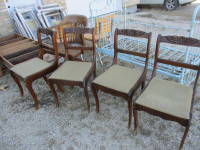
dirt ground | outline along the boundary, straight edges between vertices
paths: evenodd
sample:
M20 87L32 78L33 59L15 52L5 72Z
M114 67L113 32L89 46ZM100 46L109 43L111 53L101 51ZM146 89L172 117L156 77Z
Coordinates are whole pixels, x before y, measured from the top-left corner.
M22 150L29 149L33 150L44 149L56 149L68 150L87 149L92 150L96 149L105 150L132 150L130 149L141 150L145 149L152 150L167 150L178 149L182 137L185 129L177 123L161 119L161 118L152 116L144 112L139 112L139 122L138 133L135 137L133 134L134 119L129 130L127 127L128 123L128 113L127 102L121 98L116 97L99 91L100 105L100 112L97 114L95 110L96 106L94 98L89 85L88 87L91 107L90 113L87 112L87 105L83 90L78 87L71 88L66 86L64 94L62 94L57 90L60 104L60 108L56 108L54 98L48 86L42 78L33 83L34 89L38 96L39 102L39 110L35 110L33 100L22 82L25 95L22 99L20 96L19 89L10 76L8 72L4 72L5 75L0 79L0 83L9 85L6 91L0 91L0 150ZM152 23L162 25L168 25L178 27L190 28L191 19L194 9L200 2L196 1L190 5L180 7L176 10L171 12L163 10L165 8L156 7L139 9L138 13L127 15L129 19L133 19L142 22ZM198 82L197 91L193 112L193 117L191 126L183 148L185 150L200 150L200 85ZM98 76L111 65L112 58L107 56L104 60L104 69L99 65L97 69ZM122 65L139 68L132 64L120 61ZM148 78L152 72L148 71ZM93 78L92 76L90 84ZM140 92L138 91L136 95Z

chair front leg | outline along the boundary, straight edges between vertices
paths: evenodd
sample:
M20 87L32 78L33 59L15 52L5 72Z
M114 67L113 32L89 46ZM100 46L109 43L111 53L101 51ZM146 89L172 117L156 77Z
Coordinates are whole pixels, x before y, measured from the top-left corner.
M38 110L39 106L37 97L32 87L32 83L33 81L28 80L26 81L25 82L26 86L28 90L33 98L35 105L36 110Z
M14 72L10 72L11 76L14 80L18 86L20 90L21 97L23 97L24 96L23 89L18 78L12 73Z
M48 84L54 96L56 104L56 107L59 107L59 103L57 94L55 89L51 81L49 80L48 79ZM57 83L57 85L58 85L58 84Z
M88 110L88 114L90 110L90 105L88 93L87 86L86 84L83 88L84 88L84 91L87 102Z
M190 127L190 125L186 127L182 140L180 145L179 150L183 149L182 148L187 135Z
M98 114L99 110L99 101L97 93L97 91L94 87L92 83L91 86L92 92L95 98L96 104L96 111Z
M134 121L134 135L138 134L137 133L138 121L138 113L134 105L133 109Z
M132 99L130 98L128 99L128 103L129 117L128 128L130 128L132 119Z

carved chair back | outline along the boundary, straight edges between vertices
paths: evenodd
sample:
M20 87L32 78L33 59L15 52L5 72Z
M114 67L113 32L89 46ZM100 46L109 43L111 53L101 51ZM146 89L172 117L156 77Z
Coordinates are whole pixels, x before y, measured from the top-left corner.
M40 59L43 59L43 54L44 56L45 51L49 51L49 48L52 52L53 50L54 56L54 64L52 64L57 66L58 65L58 61L59 57L58 53L57 40L56 42L57 32L55 31L53 31L49 29L45 28L38 28L37 33L39 48L40 49L39 56ZM41 37L42 37L41 34L44 34L51 37L53 46L53 48L49 47L47 44L43 43Z
M151 31L150 33L147 33L142 31L130 29L118 29L118 27L115 31L114 42L114 57L113 64L117 64L117 61L118 53L122 53L132 55L141 57L145 58L145 69L147 69L149 57L150 46L151 42L152 35ZM146 53L139 52L135 51L129 51L124 49L118 48L118 36L120 35L129 36L137 38L144 38L148 40L147 45Z
M154 67L152 75L151 79L152 78L156 76L156 74L158 63L160 63L173 66L189 69L194 70L198 71L197 72L195 83L193 89L193 95L192 99L190 113L192 110L194 100L196 87L197 83L200 73L200 65L196 65L180 62L175 61L167 59L159 58L159 55L160 43L167 43L177 45L186 46L195 47L199 47L200 49L200 40L192 38L190 38L179 36L164 36L158 35L156 49L155 56Z
M69 49L72 50L88 50L93 51L93 63L96 64L96 52L95 39L95 35L94 28L77 27L71 27L69 28L65 28L63 29L64 43L65 48L66 52L66 60L69 60ZM67 38L65 37L69 36L73 37L81 35L83 36L85 34L92 34L92 46L84 46L86 45L81 46L77 46L77 42L67 40ZM79 42L81 42L80 40Z
M183 46L198 47L200 48L200 40L192 38L190 38L179 36L164 36L158 35L156 49L155 56L154 67L152 75L152 77L156 76L156 72L158 64L158 63L167 64L165 65L170 65L178 67L190 69L199 71L199 67L200 66L191 64L180 62L174 61L169 59L159 58L160 43L166 43L170 44Z
M62 42L64 41L63 38L63 28L76 27L87 27L88 23L87 17L82 15L67 15L63 20L58 23L59 24L52 27L51 28L51 29L55 28L55 30L56 30L58 34L57 39L58 42ZM71 37L66 36L67 39L71 41L74 40L80 40L80 37L75 37L77 38Z

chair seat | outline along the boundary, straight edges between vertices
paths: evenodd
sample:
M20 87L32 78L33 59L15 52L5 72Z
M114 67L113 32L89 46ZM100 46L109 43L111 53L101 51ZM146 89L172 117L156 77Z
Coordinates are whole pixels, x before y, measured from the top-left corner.
M83 62L71 61L67 61L63 64L54 72L52 74L49 78L50 79L66 80L69 81L83 81L84 79L84 78L90 69L92 65L92 63L90 62Z
M26 61L22 63L16 65L10 69L10 70L14 72L18 75L24 79L29 76L41 71L46 68L50 66L51 66L51 64L42 60L39 58L33 58L33 59Z
M136 105L137 104L156 110L173 116L185 119L189 119L189 115L193 90L193 88L178 84L178 83L157 78L153 78L146 89L139 97L136 101Z
M114 65L109 68L109 69L99 76L93 81L93 83L109 88L120 92L127 93L130 91L130 90L138 80L142 74L142 72L141 71L129 68L117 65Z

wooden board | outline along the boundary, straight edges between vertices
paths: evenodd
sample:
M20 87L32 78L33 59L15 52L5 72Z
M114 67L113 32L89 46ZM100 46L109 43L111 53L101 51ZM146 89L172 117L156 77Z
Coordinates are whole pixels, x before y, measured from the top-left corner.
M0 63L2 63L5 67L9 69L15 65L25 61L33 58L39 56L39 46L37 41L33 40L18 34L14 34L12 35L11 35L0 38ZM44 47L53 52L52 45L45 44L46 46ZM3 74L0 66L0 77L4 75ZM63 54L59 53L60 56L63 56Z
M39 48L37 41L28 38L18 34L14 34L12 35L11 35L0 38L0 62L7 68L9 68L17 64L32 58L39 56L39 52L38 48ZM4 75L3 74L1 68L0 69L0 77Z

